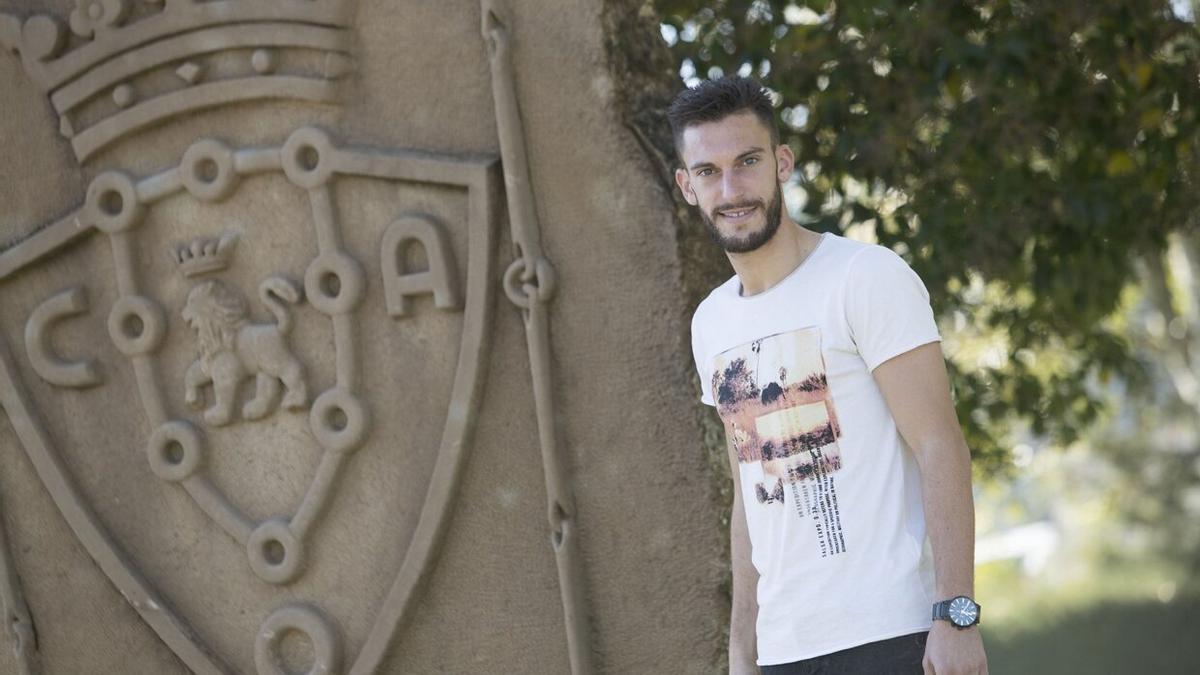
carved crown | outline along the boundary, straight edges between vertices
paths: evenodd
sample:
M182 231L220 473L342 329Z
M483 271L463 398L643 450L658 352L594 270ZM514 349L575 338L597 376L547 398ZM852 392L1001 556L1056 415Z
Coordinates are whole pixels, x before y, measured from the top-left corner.
M219 239L211 237L197 237L190 242L177 245L172 252L172 257L184 277L189 278L212 272L219 271L227 268L238 239L237 233L231 230L223 233Z
M129 133L174 116L248 100L288 98L327 103L336 102L335 81L351 69L349 30L350 0L77 0L67 20L43 13L23 18L0 12L0 46L20 55L27 74L50 98L60 120L60 133L69 139L80 162Z

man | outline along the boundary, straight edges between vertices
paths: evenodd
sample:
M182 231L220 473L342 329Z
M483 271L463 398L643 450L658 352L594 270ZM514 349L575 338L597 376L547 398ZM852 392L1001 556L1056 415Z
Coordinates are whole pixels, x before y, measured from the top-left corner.
M675 179L687 202L697 207L712 238L723 248L736 274L700 304L692 320L693 350L705 404L715 405L724 424L735 489L731 529L733 596L729 647L730 673L811 673L987 673L973 592L974 523L969 453L954 413L938 333L925 287L915 273L890 249L806 230L791 219L783 208L780 185L793 174L794 153L780 142L769 97L760 84L743 77L704 82L677 95L668 112L681 164Z

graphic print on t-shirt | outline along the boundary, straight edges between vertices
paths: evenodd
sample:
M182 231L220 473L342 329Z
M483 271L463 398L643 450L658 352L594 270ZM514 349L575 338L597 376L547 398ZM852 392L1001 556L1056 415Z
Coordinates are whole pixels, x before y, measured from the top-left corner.
M728 350L714 357L712 387L717 409L741 466L761 472L761 480L755 481L755 496L760 508L785 508L785 488L790 492L797 515L814 523L821 557L846 552L835 486L835 473L843 466L838 440L841 432L827 382L819 327L813 326L765 337Z

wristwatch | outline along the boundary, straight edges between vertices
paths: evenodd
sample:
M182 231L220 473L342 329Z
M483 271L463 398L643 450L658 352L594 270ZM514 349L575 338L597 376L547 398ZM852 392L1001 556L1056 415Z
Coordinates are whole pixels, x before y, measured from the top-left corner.
M950 599L935 603L932 610L932 620L947 620L957 629L964 629L979 623L981 607L972 598L961 595Z

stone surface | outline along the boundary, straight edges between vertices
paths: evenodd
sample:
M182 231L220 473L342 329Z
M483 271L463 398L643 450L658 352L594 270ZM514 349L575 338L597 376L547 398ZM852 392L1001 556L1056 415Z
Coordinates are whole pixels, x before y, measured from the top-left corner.
M37 630L34 672L174 673L216 664L232 672L270 672L257 648L351 672L373 642L398 587L412 589L401 619L386 634L379 672L571 672L525 324L500 281L516 255L504 189L492 74L478 0L431 3L306 3L304 26L246 30L247 21L198 26L196 17L165 15L191 3L131 3L89 38L65 34L63 45L11 41L0 56L0 136L7 151L0 182L0 382L5 382L0 430L0 514L18 587ZM725 547L695 404L675 209L656 163L626 124L630 82L615 68L612 13L636 11L632 3L529 1L503 3L542 250L555 269L557 291L548 306L556 446L573 499L587 643L596 673L714 672L721 648ZM137 71L103 59L81 77L96 80L97 93L78 100L41 86L24 56L51 52L59 58L120 43L140 51ZM3 1L0 14L56 13L64 28L75 3ZM142 39L162 17L205 34L194 42ZM316 654L292 638L276 629L293 625L317 636ZM421 513L444 513L440 535L425 540ZM5 634L0 673L23 672ZM447 481L434 473L461 450L461 470ZM174 73L185 60L204 72L193 85ZM122 83L138 94L120 108L111 94ZM236 335L207 354L203 335ZM203 462L189 469L193 441L202 447ZM406 564L427 540L431 554ZM242 321L194 321L224 313Z

